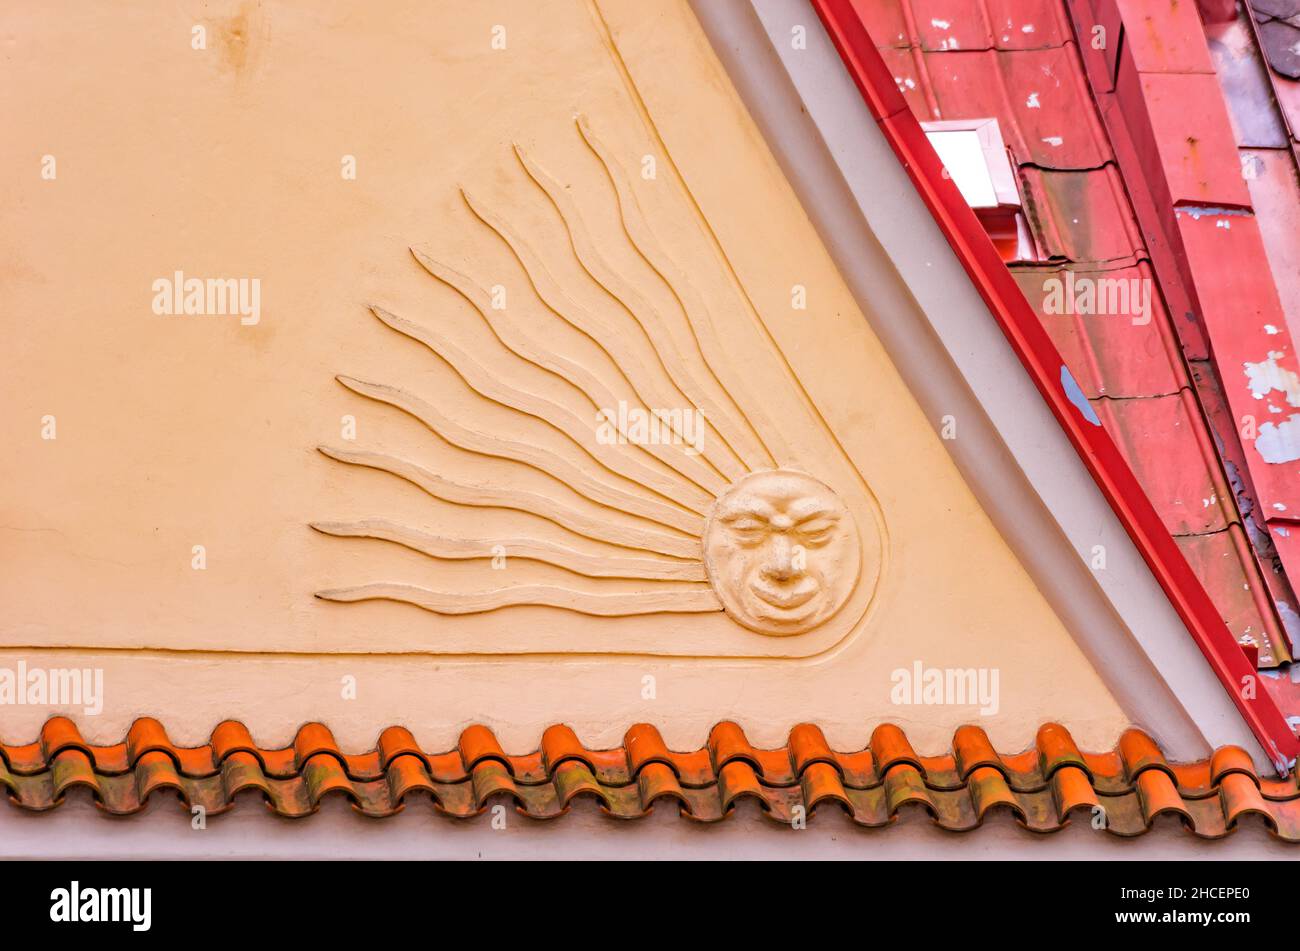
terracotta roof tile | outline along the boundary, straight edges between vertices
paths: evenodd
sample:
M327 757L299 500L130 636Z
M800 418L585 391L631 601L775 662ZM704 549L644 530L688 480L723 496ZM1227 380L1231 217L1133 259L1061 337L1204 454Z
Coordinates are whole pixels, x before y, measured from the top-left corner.
M969 0L914 0L906 5L876 0L856 4L871 35L881 46L919 45L928 50L1020 50L1059 46L1070 37L1070 27L1064 16L1059 0L983 0L975 5Z
M1276 497L1295 481L1292 467L1265 461L1248 439L1238 439L1237 418L1247 412L1232 384L1241 384L1236 372L1244 351L1281 352L1290 363L1300 331L1300 155L1300 83L1294 82L1295 38L1300 37L1300 15L1296 0L1263 0L1237 6L1231 19L1206 27L1218 76L1229 109L1243 175L1249 192L1253 219L1241 222L1230 242L1238 247L1226 249L1201 268L1218 278L1225 263L1228 276L1242 279L1223 298L1235 301L1236 311L1211 306L1206 313L1219 322L1207 324L1207 331L1228 339L1215 342L1215 358L1223 380L1202 373L1202 388L1217 405L1210 412L1236 472L1234 480L1248 536L1262 567L1262 575L1293 646L1300 638L1300 616L1295 613L1295 578L1300 576L1300 558L1294 500ZM1294 723L1300 720L1300 696L1278 697ZM1233 324L1233 316L1246 314L1244 324Z
M1082 753L1064 726L1046 723L1029 751L1000 755L980 727L961 726L947 755L919 756L900 727L888 723L876 728L866 749L847 753L832 750L818 727L804 723L791 730L787 747L756 749L736 723L718 723L703 750L670 752L653 726L637 725L628 730L624 745L610 750L588 750L569 727L555 724L544 733L539 750L523 755L506 754L486 726L470 726L452 751L433 754L418 749L409 730L392 726L381 734L375 750L357 756L341 752L324 724L306 723L286 749L260 749L239 722L222 723L204 747L176 747L156 720L138 720L123 743L103 747L85 743L70 720L55 717L32 745L0 745L0 781L13 805L32 812L52 809L82 788L108 814L140 813L156 794L218 814L229 810L241 796L255 797L284 818L309 816L330 796L344 797L362 815L382 818L426 797L437 812L460 819L480 814L494 802L507 800L530 819L556 819L584 798L614 818L640 818L659 805L676 806L686 818L706 822L722 820L742 802L752 801L771 819L785 823L823 808L842 810L864 828L890 825L904 809L919 809L945 830L968 831L1000 815L1038 832L1057 831L1075 816L1091 820L1097 807L1104 809L1109 832L1135 836L1162 822L1175 821L1202 838L1224 837L1241 821L1260 821L1282 840L1300 843L1300 789L1293 774L1282 780L1259 777L1245 751L1225 746L1206 762L1170 765L1149 735L1130 729L1112 752Z

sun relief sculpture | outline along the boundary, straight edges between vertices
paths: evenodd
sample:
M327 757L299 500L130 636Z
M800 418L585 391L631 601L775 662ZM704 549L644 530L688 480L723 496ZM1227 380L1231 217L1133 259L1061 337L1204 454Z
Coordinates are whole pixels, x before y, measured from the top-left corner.
M705 561L711 583L729 616L746 627L763 634L801 634L817 625L843 607L857 579L860 562L860 540L850 513L832 490L807 474L784 470L767 470L751 473L729 489L714 505L704 537Z
M458 338L438 323L371 306L372 314L390 329L422 345L471 392L481 412L468 419L406 387L339 375L339 383L364 397L398 408L421 423L428 436L500 466L506 477L475 481L392 453L321 446L331 459L396 475L445 503L525 513L549 523L547 532L485 538L448 536L385 517L312 523L328 536L378 538L432 558L428 584L370 579L316 593L332 602L398 601L442 615L478 614L518 606L543 606L595 617L725 615L748 635L799 636L829 623L858 593L856 614L840 626L847 630L865 610L880 570L881 544L869 494L858 476L855 505L850 505L782 433L769 407L789 387L773 385L762 404L723 381L736 375L726 363L739 338L719 329L701 294L655 238L626 172L583 117L577 118L581 140L603 169L618 205L609 209L636 258L667 292L668 310L610 261L571 193L521 147L512 150L526 181L548 201L569 247L536 239L463 187L465 206L518 260L546 321L527 320L495 299L495 288L416 248L411 253L426 272L461 297L487 332L477 345ZM439 587L438 562L490 560L495 553L560 569L573 582L511 577L508 584ZM594 283L605 306L593 309L560 272ZM573 331L594 357L580 360L553 341ZM542 474L555 491L527 488L511 477L523 469ZM843 481L842 448L834 466ZM519 435L529 425L537 440ZM510 356L490 355L499 344Z

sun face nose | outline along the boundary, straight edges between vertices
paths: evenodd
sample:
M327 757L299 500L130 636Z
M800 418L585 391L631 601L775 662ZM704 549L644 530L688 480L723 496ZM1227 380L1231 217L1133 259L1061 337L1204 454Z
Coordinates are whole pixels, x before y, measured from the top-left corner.
M762 577L773 582L784 583L797 578L802 572L796 565L794 557L793 546L788 536L782 532L776 532L771 537L762 568Z

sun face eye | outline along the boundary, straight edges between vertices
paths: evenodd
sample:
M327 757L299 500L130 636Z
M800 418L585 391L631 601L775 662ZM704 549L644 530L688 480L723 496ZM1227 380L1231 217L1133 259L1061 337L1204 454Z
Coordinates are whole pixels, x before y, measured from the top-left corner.
M817 518L798 526L798 533L803 542L810 547L819 547L831 540L835 533L837 525L835 521L827 518Z
M767 522L754 516L742 514L730 520L726 524L732 535L743 544L757 544L768 534L769 528Z

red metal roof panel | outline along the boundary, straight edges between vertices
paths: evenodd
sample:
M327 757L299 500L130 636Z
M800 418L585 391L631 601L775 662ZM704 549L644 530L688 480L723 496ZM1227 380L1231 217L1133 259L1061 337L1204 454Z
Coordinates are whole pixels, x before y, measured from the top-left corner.
M1038 50L943 53L924 53L926 75L938 106L940 118L997 117L1004 140L1019 163L1030 163L1049 169L1093 169L1113 158L1092 106L1079 61L1072 45Z
M1300 82L1292 81L1279 81L1275 86L1279 104L1287 118L1293 143L1300 143Z
M1187 204L1224 207L1247 207L1249 200L1218 80L1213 74L1135 74L1127 56L1122 56L1117 88L1130 112L1130 128L1142 121L1150 127L1136 142L1148 175L1173 205Z
M918 46L931 51L997 49L1009 50L1034 49L1061 45L1071 39L1071 31L1057 0L908 0L858 0L854 4L877 46Z
M1242 150L1243 170L1263 240L1270 269L1275 281L1292 340L1300 340L1300 181L1292 155L1287 150Z
M1170 534L1177 536L1222 531L1235 516L1231 491L1220 472L1205 433L1194 417L1200 413L1189 390L1171 396L1123 400L1095 400L1093 406L1120 448L1156 508Z
M1025 212L1047 256L1075 262L1099 262L1133 260L1142 254L1143 243L1115 166L1109 164L1093 171L1054 171L1025 166L1020 171Z
M1300 522L1279 520L1269 524L1270 533L1280 559L1290 579L1300 578ZM1300 610L1300 604L1290 604L1291 619L1295 619L1296 615ZM1289 712L1300 712L1300 704L1296 704Z
M1118 267L1138 267L1147 254L1128 194L1111 158L1098 170L1043 169L1034 164L1020 120L1009 107L1014 95L1007 87L1008 70L997 59L1014 53L920 52L915 48L900 48L893 39L876 48L863 28L863 17L892 17L892 6L857 0L813 0L814 6L874 114L987 301L1022 359L1035 366L1042 355L1027 341L1034 335L1017 321L1021 315L1011 296L1025 305L1025 294L1017 287L1010 296L990 289L1001 288L996 271L1009 278L1005 266L979 268L970 262L986 252L996 258L997 252L953 188L943 188L938 160L914 121L880 105L883 94L900 97L919 119L985 119L988 114L952 114L955 108L991 109L1012 132L1010 150L1018 164L1025 211L1040 248L1055 257L1087 265L1108 262ZM1237 676L1224 671L1254 668L1221 619L1188 622L1231 695L1266 744L1295 745L1295 739L1274 709L1257 716L1233 686ZM1126 524L1149 544L1174 548L1173 572L1185 571L1200 595L1195 601L1213 612L1212 603L1173 539L1163 530L1163 514L1178 522L1182 513L1160 513L1149 510L1160 536L1130 520ZM1205 456L1208 433L1170 426L1161 436L1181 435L1180 460L1201 457L1200 472L1202 482L1219 488L1225 480L1215 458ZM969 72L974 91L963 87L940 95L931 84L931 74L953 60ZM1077 99L1099 144L1096 154L1110 155L1109 142L1090 93L1086 92ZM1176 278L1173 286L1180 308L1178 320L1187 320L1192 308L1185 286ZM1129 504L1107 488L1108 477L1093 469L1111 501L1121 510ZM1073 439L1079 434L1070 410L1057 413ZM1161 171L1154 143L1144 142L1156 174ZM1055 411L1053 385L1035 377ZM1078 342L1076 359L1086 359L1091 343ZM1192 617L1187 600L1175 600L1184 619ZM1095 373L1080 374L1102 386L1100 360ZM1073 59L1075 76L1083 83L1082 59ZM1048 343L1056 363L1050 370L1055 375L1062 359ZM1173 261L1172 247L1167 240L1159 248ZM1147 207L1158 208L1157 199L1144 193ZM1113 4L1098 0L1101 6L1118 18ZM1254 561L1238 564L1239 573L1249 571ZM1135 362L1115 362L1121 370L1134 368ZM1140 387L1145 380L1125 380L1122 385ZM1141 484L1121 462L1133 487ZM1120 46L1113 31L1106 49ZM971 4L987 21L986 6ZM1225 500L1229 497L1225 489L1212 493ZM981 78L974 64L983 64L985 72ZM1078 125L1078 114L1063 118ZM1143 492L1138 492L1149 507L1152 500ZM1157 444L1146 451L1159 453L1163 447ZM1104 454L1119 452L1112 443ZM1041 313L1031 316L1037 323L1046 315ZM1160 574L1166 566L1151 564ZM1159 470L1155 476L1165 478L1169 473ZM1120 426L1118 413L1109 416ZM1201 425L1199 414L1189 418ZM1181 399L1191 399L1185 388Z
M908 109L922 121L929 121L941 118L928 81L922 53L917 47L884 47L880 51L883 60L898 90L905 100Z
M1195 4L1179 0L1116 0L1124 26L1123 41L1126 50L1132 57L1139 72L1214 73L1214 69L1201 32L1200 18Z
M1114 0L1063 0L1073 18L1077 37L1087 39L1079 45L1080 54L1088 65L1089 77L1092 87L1103 92L1113 91L1117 69L1118 56L1122 45L1123 26L1119 9Z
M982 3L972 3L967 0L909 0L905 14L910 13L910 33L925 51L985 50L993 48L993 38L988 18L988 12Z
M1011 271L1088 398L1103 396L1122 398L1172 395L1188 384L1178 345L1148 262L1105 268L1083 263L1049 267L1013 267ZM1082 287L1091 282L1095 297L1112 304L1116 295L1105 289L1117 281L1126 292L1129 303L1140 302L1136 313L1080 313L1074 303L1063 313L1055 294L1076 302L1081 301Z
M1285 446L1274 456L1270 439L1285 443L1285 434L1277 428L1300 411L1300 379L1294 354L1276 290L1271 280L1258 280L1265 253L1257 220L1250 214L1198 214L1182 210L1176 219L1189 259L1195 263L1192 273L1228 405L1241 426L1253 420L1254 430L1266 438L1246 440L1246 461L1264 513L1300 513L1300 460L1284 463Z
M1056 0L984 0L975 4L969 0L911 0L910 6L919 40L925 50L982 49L1021 50L1060 46L1070 38L1070 31Z
M1258 664L1262 667L1272 667L1290 659L1289 653L1284 653L1287 641L1273 619L1272 611L1260 599L1269 597L1267 591L1253 574L1246 571L1243 566L1250 564L1248 542L1240 525L1234 523L1221 532L1178 537L1178 543L1192 567L1213 598L1229 628L1237 639L1255 645L1259 652Z
M857 9L862 0L812 0L813 5L875 118L1007 338L1078 453L1121 520L1233 702L1273 760L1284 770L1300 749L1300 744L1269 695L1246 696L1238 689L1241 676L1248 676L1255 668L1237 644L1113 441L1074 402L1061 383L1064 363L983 228L948 176L914 117L903 112L886 111L881 104L900 95L893 78L865 29Z

